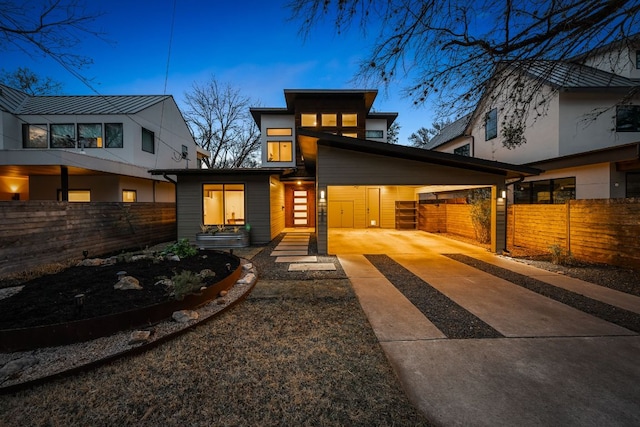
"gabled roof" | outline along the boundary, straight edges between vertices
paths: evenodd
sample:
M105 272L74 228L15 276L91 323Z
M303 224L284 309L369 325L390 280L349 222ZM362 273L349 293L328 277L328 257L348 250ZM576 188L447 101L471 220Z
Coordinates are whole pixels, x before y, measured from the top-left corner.
M1 93L0 98L0 107L13 114L54 115L79 115L134 114L170 98L170 95L96 95L74 96L32 96L0 84Z
M458 137L463 136L472 116L471 114L467 114L441 129L441 131L430 140L423 148L429 150L433 149L450 141Z
M596 89L627 88L640 86L640 82L635 81L625 77L580 64L561 61L546 61L540 60L530 62L525 65L519 66L523 71L532 77L543 81L557 88L574 89L582 88L589 89Z
M439 152L425 149L346 137L320 132L311 131L306 129L297 130L299 145L302 151L306 168L314 171L317 158L317 145L321 145L365 153L454 167L505 176L507 178L516 178L541 174L542 171L532 167L517 165L448 153Z

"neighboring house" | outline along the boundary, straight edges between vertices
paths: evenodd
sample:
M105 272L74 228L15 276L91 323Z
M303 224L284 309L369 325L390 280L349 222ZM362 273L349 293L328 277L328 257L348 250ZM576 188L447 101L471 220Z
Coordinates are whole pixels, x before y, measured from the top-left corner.
M173 98L168 95L142 96L32 96L0 84L0 200L116 201L121 202L175 202L175 187L164 178L151 175L148 170L156 168L197 168L204 153L196 144Z
M152 173L169 177L177 183L178 238L194 239L201 225L250 226L251 240L255 245L267 243L288 227L315 228L319 254L327 253L329 228L417 228L416 203L422 194L445 188L491 187L493 191L493 219L492 248L497 251L504 248L505 229L496 225L506 216L503 201L497 194L503 190L506 179L521 178L538 173L536 169L386 143L389 128L397 117L397 113L376 113L371 110L378 91L372 90L285 90L286 108L252 108L251 113L261 131L263 167L252 169L222 169L200 170L156 169Z
M514 203L563 203L569 199L598 199L640 197L640 37L620 43L616 43L567 61L536 61L509 68L518 72L523 82L537 88L537 94L548 99L545 105L530 105L523 134L527 142L513 149L505 148L503 130L512 111L505 106L504 99L510 93L486 93L473 114L454 122L431 140L428 149L535 167L544 171L540 176L525 178L509 187L509 198Z

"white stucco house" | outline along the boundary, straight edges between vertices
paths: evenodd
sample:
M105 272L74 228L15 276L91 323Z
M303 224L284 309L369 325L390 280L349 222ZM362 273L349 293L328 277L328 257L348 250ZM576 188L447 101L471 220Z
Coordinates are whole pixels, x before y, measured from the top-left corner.
M524 133L526 143L511 149L504 146L504 129L508 115L513 113L505 103L505 97L510 95L507 84L502 91L487 91L473 113L454 122L432 139L426 148L437 151L467 155L472 157L528 166L543 170L542 174L521 179L508 186L510 201L514 203L563 203L568 199L599 199L640 197L640 37L613 44L565 61L536 61L525 64L509 64L507 70L518 73L518 80L536 88L537 93L533 100L547 99L545 105L529 102Z
M175 187L163 177L150 174L148 170L158 168L197 168L201 157L207 155L196 144L172 95L130 96L32 96L0 84L0 200L36 200L134 202L175 202Z

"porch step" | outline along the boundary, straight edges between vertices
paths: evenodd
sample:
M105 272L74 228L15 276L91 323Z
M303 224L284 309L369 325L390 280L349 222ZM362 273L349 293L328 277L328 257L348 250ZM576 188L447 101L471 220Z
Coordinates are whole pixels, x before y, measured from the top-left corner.
M290 265L288 271L334 271L337 269L333 263L294 263Z

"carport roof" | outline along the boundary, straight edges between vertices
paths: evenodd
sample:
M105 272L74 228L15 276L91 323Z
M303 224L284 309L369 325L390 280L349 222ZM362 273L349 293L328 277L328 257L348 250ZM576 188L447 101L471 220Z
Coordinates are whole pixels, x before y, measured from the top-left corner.
M297 129L298 143L305 161L305 167L309 170L315 170L317 155L317 146L321 145L359 152L441 165L494 174L504 176L509 179L541 174L542 170L528 166L516 165L500 162L441 152L406 146L346 137L303 129Z

